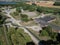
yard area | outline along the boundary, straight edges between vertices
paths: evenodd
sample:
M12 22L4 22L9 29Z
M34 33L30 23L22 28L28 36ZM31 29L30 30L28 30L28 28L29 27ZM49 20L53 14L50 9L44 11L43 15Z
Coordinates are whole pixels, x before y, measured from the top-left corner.
M35 17L39 15L39 13L35 11L31 12L27 11L25 11L21 14L25 14L30 18L31 18Z

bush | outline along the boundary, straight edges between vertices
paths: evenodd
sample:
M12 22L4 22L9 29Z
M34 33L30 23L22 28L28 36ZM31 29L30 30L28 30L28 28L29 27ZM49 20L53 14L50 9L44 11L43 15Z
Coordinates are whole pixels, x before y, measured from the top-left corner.
M18 3L16 6L19 7L21 7L25 10L34 11L36 10L36 6L34 5L29 5L23 2Z
M17 12L21 12L21 11L20 7L17 7L16 10Z
M35 11L36 10L36 6L34 5L30 5L28 8L29 11Z
M29 5L23 2L19 2L16 6L17 7L21 7L25 10L27 10L29 6Z
M50 36L52 40L56 40L57 34L56 32L53 32L51 27L49 26L45 28L44 28L41 33L41 36Z
M42 36L48 36L48 32L46 30L42 30L41 35Z
M44 11L42 7L37 7L37 10L35 10L41 13Z
M17 11L13 13L15 16L18 16L19 14Z
M0 40L0 45L3 45L3 41Z
M21 20L26 22L29 21L28 16L24 14L19 15L21 16Z
M35 10L41 13L43 12L46 13L52 13L56 14L59 13L60 15L60 9L56 8L52 8L46 7L39 7L41 6L37 7L37 10Z
M55 2L54 5L56 6L60 6L60 2Z

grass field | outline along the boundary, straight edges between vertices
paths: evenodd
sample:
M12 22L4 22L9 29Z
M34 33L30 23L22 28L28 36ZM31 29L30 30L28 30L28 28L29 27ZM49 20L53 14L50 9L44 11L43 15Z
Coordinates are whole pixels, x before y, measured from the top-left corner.
M27 45L25 44L32 41L30 37L27 33L25 33L23 29L20 28L20 29L15 30L15 28L9 28L8 35L9 36L11 37L9 38L11 43L12 43L15 45ZM10 40L10 38L11 38L11 39ZM11 42L11 41L12 41L13 42Z
M4 34L4 28L2 27L0 27L0 45L7 45L6 42L6 40Z

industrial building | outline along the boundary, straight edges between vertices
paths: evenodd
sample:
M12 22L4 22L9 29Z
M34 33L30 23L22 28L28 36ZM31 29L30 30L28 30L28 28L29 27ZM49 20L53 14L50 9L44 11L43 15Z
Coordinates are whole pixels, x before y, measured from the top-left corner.
M36 18L35 21L36 23L40 24L41 27L45 27L49 25L49 23L56 20L57 19L53 16L43 16L45 17Z

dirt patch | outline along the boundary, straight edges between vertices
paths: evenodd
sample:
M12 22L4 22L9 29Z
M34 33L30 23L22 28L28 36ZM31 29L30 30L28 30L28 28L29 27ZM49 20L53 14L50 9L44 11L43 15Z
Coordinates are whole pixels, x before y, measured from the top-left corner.
M46 7L56 8L60 8L60 6L56 6L52 5L56 2L50 1L41 1L39 2L35 2L36 5ZM29 2L26 3L32 5L32 2L27 3Z

